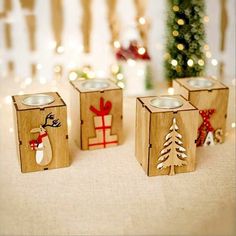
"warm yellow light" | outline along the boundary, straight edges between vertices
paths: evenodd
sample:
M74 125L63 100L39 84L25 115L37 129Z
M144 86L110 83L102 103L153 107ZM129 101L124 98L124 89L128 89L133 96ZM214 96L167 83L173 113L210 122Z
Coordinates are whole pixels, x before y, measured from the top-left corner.
M141 55L143 55L146 51L144 47L140 47L138 50L138 53Z
M120 80L122 80L124 78L123 74L119 73L117 75L117 79Z
M69 73L69 80L73 81L77 79L77 73L73 71Z
M204 60L200 59L199 58L198 63L200 66L204 66L205 62L204 64Z
M236 123L234 121L231 125L232 128L235 128L236 127Z
M211 58L212 55L211 52L207 51L206 53L206 57L209 58Z
M174 89L175 88L171 87L169 88L168 89L168 94L173 95L174 93Z
M177 60L173 59L171 61L172 66L177 66L178 63Z
M164 59L166 60L170 59L170 54L169 53L165 53L163 56Z
M179 35L179 32L175 30L172 32L173 36L175 36L175 37Z
M121 46L119 41L114 41L113 44L115 48L119 49Z
M209 22L209 17L208 16L204 16L204 22L207 22L205 23Z
M117 84L120 88L124 88L125 86L126 85L122 82L120 80Z
M147 22L146 21L144 17L140 17L139 20L138 20L141 25L143 25Z
M42 65L38 63L36 66L37 71L38 70L41 70L42 69Z
M183 19L178 19L177 23L180 25L184 25L185 23Z
M62 46L58 46L56 50L58 54L62 54L64 51L64 47Z
M184 49L184 45L182 44L178 44L177 47L179 50L183 50Z
M178 12L179 10L179 6L175 5L174 5L172 9L174 10L172 11Z
M212 59L211 62L213 66L217 66L218 62L216 59Z
M188 66L191 67L193 66L194 62L192 59L189 59L187 62Z
M113 64L111 67L111 69L113 74L117 74L119 71L119 66L117 64Z
M56 65L54 68L54 72L56 73L60 73L62 71L62 67L60 65Z
M50 42L49 46L51 50L52 48L54 50L56 48L57 42L56 41L51 41L53 42Z
M204 45L204 50L209 50L209 45L207 44Z

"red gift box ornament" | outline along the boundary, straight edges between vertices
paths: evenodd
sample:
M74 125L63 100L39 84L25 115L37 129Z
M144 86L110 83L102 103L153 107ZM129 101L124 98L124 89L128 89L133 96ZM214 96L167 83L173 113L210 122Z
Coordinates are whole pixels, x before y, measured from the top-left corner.
M112 115L109 115L110 112L112 107L112 103L108 100L105 104L104 102L104 98L100 97L100 110L96 109L94 106L90 106L90 110L97 115L95 116L94 117L94 123L96 136L89 139L88 143L89 149L105 148L110 146L114 146L118 144L118 139L117 135L111 135L112 121Z
M144 53L140 54L139 51L140 47L138 45L136 41L131 41L128 48L126 48L122 47L117 50L116 55L117 60L126 60L130 59L137 60L150 60L150 56L147 51L147 48L142 47L145 49Z

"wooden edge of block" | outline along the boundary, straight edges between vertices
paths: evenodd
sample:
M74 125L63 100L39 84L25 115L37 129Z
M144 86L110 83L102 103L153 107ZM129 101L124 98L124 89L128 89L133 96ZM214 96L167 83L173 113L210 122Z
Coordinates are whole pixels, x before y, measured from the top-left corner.
M19 112L18 107L15 100L14 96L12 96L13 104L13 105L15 108L14 114L13 114L15 118L14 117L15 121L14 123L15 127L16 142L17 148L17 154L18 158L17 158L20 165L21 174L22 173L26 173L23 171L22 160L22 156L20 146L22 145L22 141L20 139L19 131L19 127L18 112Z
M148 176L149 178L149 167L150 151L151 146L150 141L150 135L148 137L148 147L147 164L146 168L144 168L144 164L143 161L138 159L137 156L137 151L139 150L136 150L136 143L137 141L135 137L135 155L136 159L144 171L147 177ZM138 113L137 114L137 109L138 101L142 106L142 108L146 109L148 111L150 119L149 120L149 124L148 131L149 129L148 133L150 134L151 125L151 114L152 114L148 107L146 106L145 105L141 99L143 97L137 97L136 100L136 114L135 118L136 116L135 127L135 136L136 138L136 134L137 130L136 132L137 117ZM156 96L152 96L150 97L154 97Z
M150 150L152 147L152 143L151 145L150 141L151 127L152 113L150 113L149 125L149 129L148 144L148 157L147 172L146 173L149 178L150 176L149 170L150 168L149 169L150 161Z
M121 88L117 88L115 89L108 89L110 90L106 89L108 90L103 90L89 91L81 91L77 90L81 93L99 93L97 92L102 93L103 93L115 90L119 90L123 91L123 89Z
M18 110L17 108L17 111L22 112L31 110L35 110L39 109L40 110L44 110L48 108L61 107L67 106L63 104L64 105L56 105L52 106L40 107L40 106L36 108L37 107L33 108L29 108L22 110Z
M190 101L185 98L180 94L174 94L180 96L187 102L194 107L191 109L185 109L177 110L177 111L173 109L174 110L163 111L160 113L169 113L167 112L171 113L175 113L175 114L179 112L186 111L198 110ZM137 97L137 101L138 99L142 104L144 108L145 106L147 110L151 113L155 113L157 112L153 112L142 102L143 101L139 99L144 98L146 97ZM152 97L157 97L155 96L149 96Z
M176 83L180 86L184 88L190 92L195 92L206 91L210 92L214 90L220 90L229 89L229 87L225 85L225 84L218 80L216 81L224 87L225 88L212 88L206 89L208 88L204 89L199 89L191 90L184 85L185 84L180 83L180 80L182 79L176 79L172 81L172 87L174 83Z
M194 109L188 109L191 110L198 110L198 108L194 105L192 103L189 99L187 99L180 94L176 94L180 96L190 104L194 107L192 108L196 108ZM185 111L187 110L182 110Z
M145 97L137 97L136 100L137 100L143 105L141 106L145 107L151 114L152 112L144 103L141 99L143 98L147 98ZM148 96L151 97L157 97L155 96Z
M19 109L17 103L15 99L15 96L20 96L18 95L13 95L11 96L12 98L13 103L17 111L25 111L37 109L43 110L47 108L60 107L67 106L66 104L58 92L53 92L58 96L60 100L63 104L61 105L51 105L49 104L45 106L30 107L29 105L29 108L26 108L22 110L23 109ZM52 92L45 92L45 94L48 93L54 93ZM26 95L32 95L30 94L23 94ZM39 92L38 94L40 94Z
M19 110L15 99L15 95L11 96L13 104L13 105L18 112Z
M76 90L80 92L76 87L73 82L74 81L69 81L69 82L75 90Z
M81 97L79 94L79 112L80 126L80 146L81 150L84 150L82 144L82 128L83 120L81 118Z
M65 107L66 105L66 104L64 100L62 98L58 92L54 92L57 94L61 101L64 105ZM60 104L60 106L61 106L61 105Z
M119 90L123 91L123 89L114 83L115 82L110 79L107 79L108 81L116 85L117 87L118 88L105 89L97 90L93 90L89 91L91 90L86 91L82 91L77 87L76 86L74 83L74 81L69 81L69 82L72 86L72 87L78 91L78 92L83 93L89 93L98 92L102 93L106 91ZM82 80L85 81L87 80Z

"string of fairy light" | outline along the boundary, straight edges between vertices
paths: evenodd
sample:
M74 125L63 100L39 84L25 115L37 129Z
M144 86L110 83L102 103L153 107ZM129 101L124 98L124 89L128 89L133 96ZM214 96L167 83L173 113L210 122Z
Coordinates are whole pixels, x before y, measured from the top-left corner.
M187 60L186 62L186 66L190 68L197 64L200 68L204 66L208 61L214 66L218 66L218 62L216 58L212 58L212 54L210 50L210 48L208 44L204 44L203 46L204 52L204 57L199 57L193 53ZM165 61L167 61L171 64L172 68L178 72L180 72L182 68L181 67L182 63L181 58L179 59L178 57L182 57L177 53L178 54L173 53L172 58L170 53L166 52L163 57ZM179 31L182 25L183 27L186 23L184 17L178 17L175 22L178 26L172 25L172 36L174 37L173 41L175 38L180 36L180 32ZM184 9L184 13L182 8L180 11L180 7L177 5L173 5L172 10L174 16L181 16L182 13L183 14L188 15L188 10ZM175 46L178 52L179 51L180 52L184 50L186 46L182 43L178 42L180 40L176 40ZM204 17L203 15L203 20L204 24L208 23L210 19L209 20L209 16L205 15ZM181 14L175 14L176 13L177 13L180 12ZM195 35L197 41L197 35ZM183 36L186 38L186 35Z
M206 58L208 58L213 66L217 66L219 64L218 63L217 59L213 58L208 44L205 44L204 47ZM117 65L113 65L112 64L111 69L112 74L116 74L120 86L123 87L122 80L124 79L124 75L120 75L123 74L117 69L118 67ZM189 58L187 62L187 66L191 67L196 63L201 66L205 65L205 61L202 59L198 59L197 61L193 60L195 59ZM55 42L53 42L52 45L48 45L54 50L56 49L57 54L61 55L65 52L65 48L61 45L57 47ZM57 75L61 74L63 69L62 65L56 65L54 67L53 65L53 70ZM146 23L146 18L141 16L138 20L138 24L143 25L147 24ZM113 45L115 49L119 49L121 47L121 43L118 41L114 41ZM178 63L177 59L173 58L170 62L172 66L177 67ZM184 50L184 45L180 43L176 45L177 49L181 51L182 50ZM44 76L39 78L41 84L43 84L47 82L47 80ZM144 54L146 49L144 47L140 47L138 51L142 56L143 52ZM185 23L184 19L178 19L177 24L180 25L184 25ZM135 65L135 61L131 59L130 58L127 62L130 66ZM41 70L43 66L41 63L37 63L36 66L37 71ZM25 84L29 85L31 80L32 82L32 78L26 76L26 80ZM69 79L74 79L76 74L72 71L69 75ZM172 31L173 36L177 37L179 34L178 30L173 30L173 33ZM209 22L209 17L205 15L203 19L205 23ZM173 5L173 11L179 11L179 6L175 5L174 7ZM164 58L166 58L170 56L168 53L165 53ZM92 78L91 73L90 71L88 77L88 78Z

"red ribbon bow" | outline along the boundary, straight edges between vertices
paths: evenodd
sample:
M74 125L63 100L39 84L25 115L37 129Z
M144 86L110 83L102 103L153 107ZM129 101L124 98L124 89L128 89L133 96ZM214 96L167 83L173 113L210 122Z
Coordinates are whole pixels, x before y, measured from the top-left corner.
M44 134L39 134L39 135L37 139L38 140L31 140L29 143L32 149L35 150L38 146L41 142L42 144L42 138L47 136L48 135L46 131Z
M95 107L91 106L90 105L90 110L95 113L95 114L99 116L103 116L108 115L111 109L112 105L113 104L109 101L107 101L104 105L104 98L101 97L100 100L100 110L97 110Z

